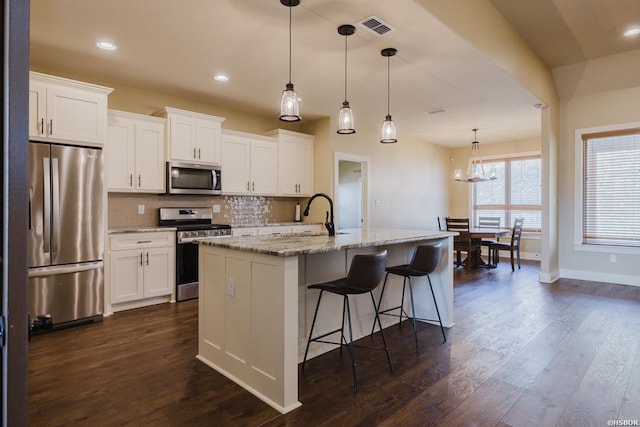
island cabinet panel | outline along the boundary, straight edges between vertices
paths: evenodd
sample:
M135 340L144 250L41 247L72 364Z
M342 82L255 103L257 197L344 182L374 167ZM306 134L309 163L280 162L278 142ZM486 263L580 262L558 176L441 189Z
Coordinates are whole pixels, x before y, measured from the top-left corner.
M257 396L282 412L287 412L299 406L297 399L297 299L298 257L273 257L256 253L249 257L238 257L235 251L201 245L199 253L200 258L199 317L199 336L198 359L251 390ZM273 286L275 282L286 286Z

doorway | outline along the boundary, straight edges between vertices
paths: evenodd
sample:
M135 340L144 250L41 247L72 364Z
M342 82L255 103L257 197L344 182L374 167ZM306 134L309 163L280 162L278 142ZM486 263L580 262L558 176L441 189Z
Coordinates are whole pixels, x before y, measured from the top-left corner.
M334 175L334 192L337 208L337 229L366 229L368 224L367 213L367 205L368 193L367 189L369 166L369 159L365 157L344 153L335 152Z

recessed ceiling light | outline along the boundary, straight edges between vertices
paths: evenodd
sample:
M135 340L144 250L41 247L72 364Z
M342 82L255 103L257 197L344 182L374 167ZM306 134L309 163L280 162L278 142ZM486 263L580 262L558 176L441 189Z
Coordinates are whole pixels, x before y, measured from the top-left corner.
M624 32L624 36L629 37L640 35L640 27L631 27Z
M229 76L226 74L222 73L218 73L214 75L214 80L221 82L225 82L229 80Z
M110 42L106 41L101 41L96 44L100 49L105 50L112 51L117 49L117 46L114 44Z

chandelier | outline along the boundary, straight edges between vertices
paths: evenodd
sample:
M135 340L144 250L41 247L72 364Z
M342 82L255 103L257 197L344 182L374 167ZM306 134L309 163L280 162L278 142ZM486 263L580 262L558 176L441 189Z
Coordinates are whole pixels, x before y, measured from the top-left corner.
M459 181L472 183L477 182L482 182L487 180L484 167L480 153L479 143L477 140L477 135L478 127L473 129L474 135L474 141L472 142L471 153L468 162L467 172L465 176L462 175L462 169L455 169L454 174L454 180ZM495 170L491 168L488 179L495 179L497 178Z

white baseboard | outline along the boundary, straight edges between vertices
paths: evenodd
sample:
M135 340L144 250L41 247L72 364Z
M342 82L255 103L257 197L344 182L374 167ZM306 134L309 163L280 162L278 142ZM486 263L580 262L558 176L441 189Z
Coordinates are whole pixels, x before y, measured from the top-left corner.
M607 273L589 271L566 269L560 269L560 277L564 278L600 282L636 286L640 286L638 276L632 275L626 275Z

